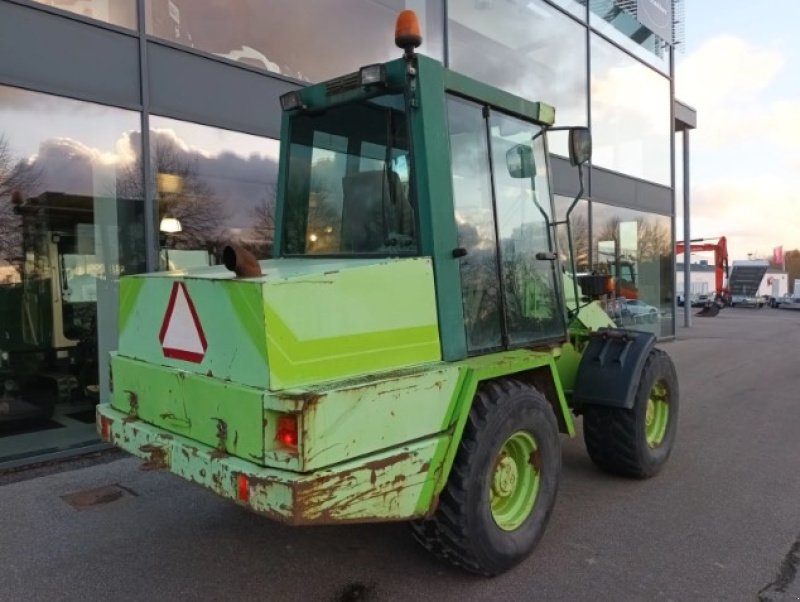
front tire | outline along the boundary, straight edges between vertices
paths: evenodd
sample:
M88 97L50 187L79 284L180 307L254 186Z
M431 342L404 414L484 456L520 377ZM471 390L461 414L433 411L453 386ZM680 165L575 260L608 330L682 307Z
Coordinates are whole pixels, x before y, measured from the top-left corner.
M531 386L514 380L497 380L483 384L476 395L447 484L440 497L438 508L432 517L412 524L415 539L441 559L474 573L490 577L504 572L521 561L531 552L542 536L555 502L561 469L561 453L556 418L544 395Z
M610 473L633 478L649 478L658 473L666 462L672 450L677 430L679 395L676 371L670 357L659 349L652 349L644 365L632 409L601 406L585 406L584 411L584 440L591 459L601 469Z

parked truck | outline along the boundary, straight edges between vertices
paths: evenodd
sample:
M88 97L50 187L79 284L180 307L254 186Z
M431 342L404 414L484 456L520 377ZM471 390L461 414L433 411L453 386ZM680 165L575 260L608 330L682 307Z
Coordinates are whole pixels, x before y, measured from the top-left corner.
M547 141L556 113L548 104L525 100L454 72L415 51L421 40L413 13L405 10L398 19L396 40L403 57L283 95L274 259L259 261L234 244L224 250L224 266L127 277L121 281L119 349L112 356L112 403L98 405L97 425L102 438L145 460L147 467L165 469L269 518L294 525L408 520L418 542L444 560L480 575L500 574L526 557L542 536L556 499L561 469L560 433L575 436L575 415L583 416L583 435L590 458L603 470L633 478L651 478L665 465L675 441L679 395L675 368L652 334L616 328L600 305L609 288L608 276L586 275L577 283L573 258L562 265L554 231L569 228L569 211L565 219L554 218ZM592 148L587 128L569 131L571 160L579 176Z

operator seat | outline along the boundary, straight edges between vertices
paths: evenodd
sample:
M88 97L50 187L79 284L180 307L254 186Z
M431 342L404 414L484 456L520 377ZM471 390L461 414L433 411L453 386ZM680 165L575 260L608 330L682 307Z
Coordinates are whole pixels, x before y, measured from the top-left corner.
M381 252L391 252L393 247L398 251L402 251L403 247L414 248L414 212L402 183L397 173L390 170L375 170L345 175L342 181L343 195L341 241L341 250L360 253Z

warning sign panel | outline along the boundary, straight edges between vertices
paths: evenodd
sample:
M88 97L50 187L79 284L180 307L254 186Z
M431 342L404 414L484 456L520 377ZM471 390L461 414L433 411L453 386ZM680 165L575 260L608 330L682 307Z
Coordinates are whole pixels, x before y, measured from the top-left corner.
M204 332L193 303L183 282L174 282L159 336L164 356L196 363L202 362L207 348L207 343Z

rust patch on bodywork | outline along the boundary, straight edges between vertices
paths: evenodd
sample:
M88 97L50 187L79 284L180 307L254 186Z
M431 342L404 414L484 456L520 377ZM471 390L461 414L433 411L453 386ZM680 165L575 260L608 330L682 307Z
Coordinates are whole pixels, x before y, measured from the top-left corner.
M138 413L139 405L138 396L136 392L131 390L124 390L128 397L129 406L129 410L128 414L124 420L126 422L138 420Z
M409 452L405 451L393 456L365 463L348 471L322 475L315 480L298 483L292 486L294 495L293 524L319 523L337 523L353 521L367 522L371 519L351 510L364 507L373 500L385 515L381 516L376 515L374 520L392 520L392 501L406 485L407 478L404 470L400 469L397 474L388 481L386 473L413 460L414 456Z
M282 393L275 396L275 399L291 404L291 409L288 411L307 411L311 410L319 403L320 399L323 395L315 392L304 391L299 393Z
M140 447L140 451L146 454L147 458L144 463L140 466L140 470L154 470L166 468L168 467L167 456L167 452L165 448L161 446L152 444L147 444Z
M217 458L219 457L223 457L227 455L227 446L228 428L227 423L223 419L215 417L211 419L216 421L216 436L218 441L215 452L211 456Z

